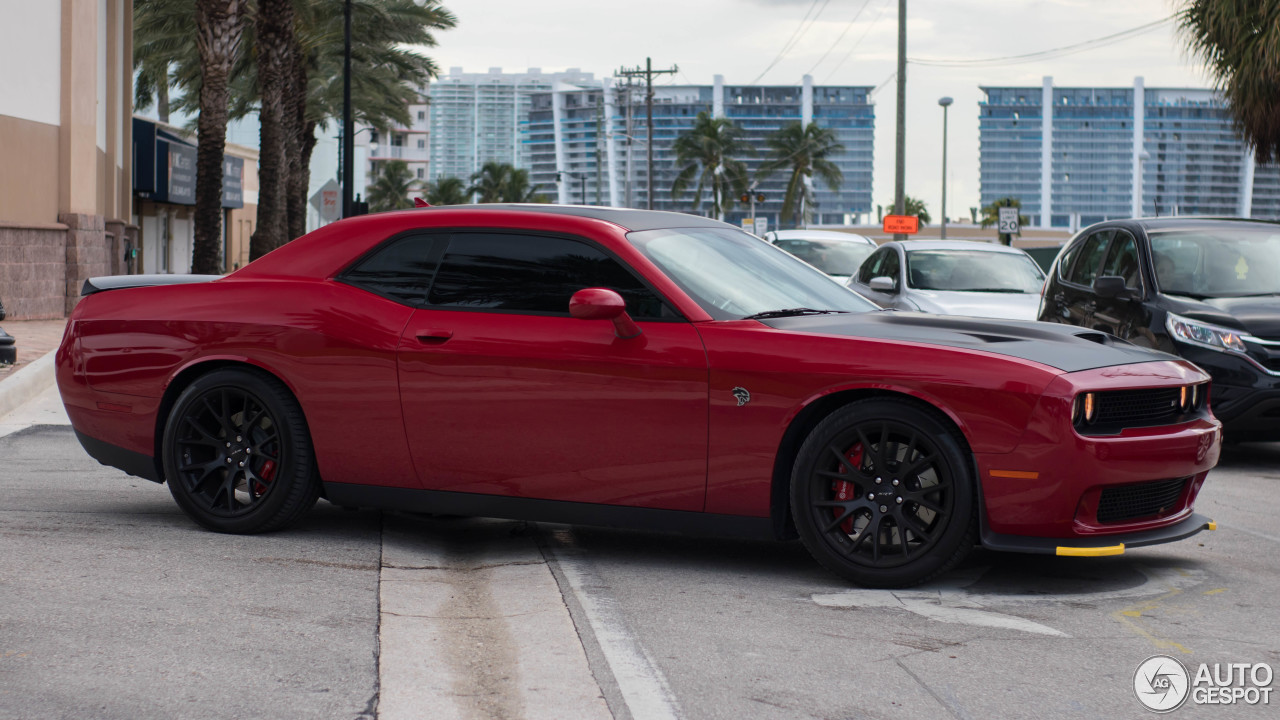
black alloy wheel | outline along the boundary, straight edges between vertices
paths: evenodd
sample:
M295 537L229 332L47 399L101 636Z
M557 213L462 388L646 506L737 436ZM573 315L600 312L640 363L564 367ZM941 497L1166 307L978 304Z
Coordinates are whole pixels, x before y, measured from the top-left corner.
M968 453L959 432L920 404L905 399L877 398L851 403L820 422L803 444L794 468L791 491L792 513L801 539L814 558L835 573L858 584L873 587L898 587L919 583L954 566L973 548L976 528L974 493Z
M311 441L302 411L292 394L274 378L250 370L222 369L200 377L182 392L168 417L163 439L163 462L171 493L183 511L200 525L219 532L252 533L275 530L299 519L315 502L320 493Z

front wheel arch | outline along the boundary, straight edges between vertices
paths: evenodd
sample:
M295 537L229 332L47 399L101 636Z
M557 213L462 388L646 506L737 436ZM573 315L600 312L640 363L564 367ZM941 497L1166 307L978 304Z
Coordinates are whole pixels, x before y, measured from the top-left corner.
M872 398L887 398L907 401L926 411L951 428L962 442L964 450L973 458L971 445L963 429L950 415L931 403L909 394L890 390L868 388L839 391L818 398L801 409L792 420L784 434L775 457L770 494L770 515L773 534L778 540L793 540L799 537L791 513L790 488L793 468L801 446L812 430L827 417L841 408L860 400ZM985 518L985 506L982 496L980 478L975 460L972 470L977 485L980 515Z

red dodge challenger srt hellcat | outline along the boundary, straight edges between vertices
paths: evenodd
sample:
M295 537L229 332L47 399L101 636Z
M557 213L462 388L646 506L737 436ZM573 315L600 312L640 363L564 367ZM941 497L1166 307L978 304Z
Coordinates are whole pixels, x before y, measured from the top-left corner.
M304 236L227 276L141 276L88 280L57 355L57 380L77 436L93 458L161 483L195 522L214 531L248 533L277 529L298 519L321 496L337 504L574 523L770 533L781 539L799 537L821 564L858 584L887 587L919 582L952 566L977 544L1003 551L1099 556L1189 536L1213 525L1192 504L1220 453L1220 425L1206 407L1208 376L1186 361L1077 327L882 311L790 255L727 224L682 214L592 207L486 205L418 209L346 219Z

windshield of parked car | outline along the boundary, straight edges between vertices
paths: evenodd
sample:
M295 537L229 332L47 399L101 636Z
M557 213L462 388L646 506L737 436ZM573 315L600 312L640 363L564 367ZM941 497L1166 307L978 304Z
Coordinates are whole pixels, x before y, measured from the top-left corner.
M862 312L878 309L874 304L833 281L825 275L765 241L741 231L717 228L681 228L631 232L627 239L710 315L717 319L739 319L758 314L787 310Z
M1045 275L1031 258L1021 253L995 252L975 250L933 249L907 250L907 283L909 287L922 290L1019 293L1040 293Z
M1242 226L1188 231L1154 231L1150 233L1153 262L1160 290L1165 293L1204 298L1280 294L1280 230L1268 228L1251 228Z
M777 239L776 245L829 275L844 276L853 276L861 264L877 247L868 243L799 239Z

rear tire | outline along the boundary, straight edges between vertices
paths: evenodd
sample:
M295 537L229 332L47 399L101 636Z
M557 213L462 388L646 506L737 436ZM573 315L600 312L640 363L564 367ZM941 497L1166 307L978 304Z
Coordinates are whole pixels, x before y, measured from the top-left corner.
M906 399L874 398L854 402L832 413L815 427L802 445L794 466L791 487L792 514L801 540L816 560L834 573L857 584L870 587L900 587L918 584L955 566L973 549L976 535L976 504L970 457L962 436L950 425L921 404Z
M219 532L247 534L274 531L298 520L316 503L320 490L312 444L303 412L290 391L279 381L262 373L240 369L220 369L201 376L181 393L166 422L162 445L163 466L170 491L181 510L201 526Z

